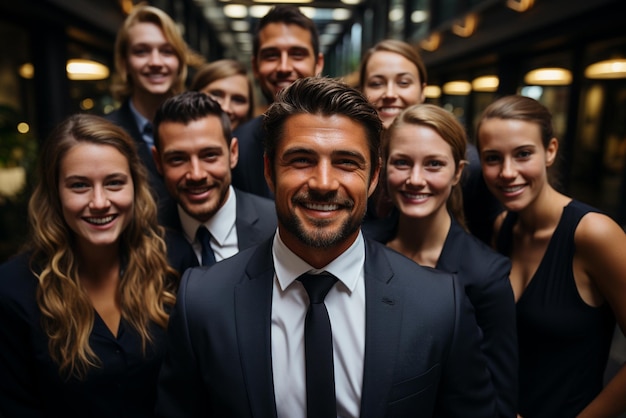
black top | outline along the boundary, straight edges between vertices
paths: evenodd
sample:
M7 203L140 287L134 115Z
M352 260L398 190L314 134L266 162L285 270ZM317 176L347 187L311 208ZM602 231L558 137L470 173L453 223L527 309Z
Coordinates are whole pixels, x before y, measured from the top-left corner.
M13 417L120 417L139 418L152 416L155 402L157 377L165 347L165 330L153 324L149 327L154 343L147 345L146 354L142 353L141 338L131 325L122 318L116 339L96 312L89 343L101 362L101 366L90 370L83 382L75 378L64 379L60 377L58 368L49 355L47 337L41 326L41 313L36 301L37 279L28 268L28 255L22 254L0 265L0 377L0 416Z
M574 234L581 218L586 214L598 210L575 200L566 206L535 274L517 302L517 322L520 360L519 411L523 417L574 417L597 396L603 386L603 378L615 325L615 319L607 303L599 307L591 307L581 299L576 286L573 273L574 243ZM498 237L498 249L505 254L510 254L512 243L512 230L518 215L510 211L505 219Z

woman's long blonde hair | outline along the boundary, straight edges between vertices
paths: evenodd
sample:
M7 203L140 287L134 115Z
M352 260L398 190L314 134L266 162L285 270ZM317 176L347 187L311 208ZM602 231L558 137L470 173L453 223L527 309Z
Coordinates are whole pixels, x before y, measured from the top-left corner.
M64 220L59 193L60 164L67 152L80 143L88 143L112 146L127 158L135 191L132 219L120 236L120 257L124 266L120 279L118 294L122 317L141 335L144 351L152 338L149 332L149 322L152 321L165 329L168 321L167 307L175 304L174 287L179 275L168 266L163 230L157 223L156 207L147 182L146 171L139 158L132 140L123 129L98 116L77 113L60 123L43 144L38 167L38 182L29 203L28 212L32 233L30 245L32 251L31 268L38 279L37 302L42 313L42 326L49 339L49 352L63 376L83 378L91 367L98 366L99 360L88 343L94 322L94 309L78 278L79 260L74 247L75 241L73 232Z

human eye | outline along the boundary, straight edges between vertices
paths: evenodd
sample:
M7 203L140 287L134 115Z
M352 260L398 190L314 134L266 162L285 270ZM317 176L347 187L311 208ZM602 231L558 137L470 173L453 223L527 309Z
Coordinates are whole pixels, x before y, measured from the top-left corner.
M106 183L106 187L111 190L119 190L123 188L127 183L127 179L125 178L120 177L118 178L113 178L107 181Z
M370 79L367 84L367 87L374 89L383 87L384 86L384 82L380 79Z
M261 52L260 57L261 60L266 61L275 61L279 59L280 55L278 51L276 50L268 50Z
M446 166L446 164L444 161L437 159L433 159L428 161L427 160L426 167L429 168L434 169L438 169L442 168Z
M246 104L248 103L248 99L246 97L238 95L231 96L233 101L239 104Z
M289 54L291 58L298 60L300 60L304 59L308 57L308 51L304 49L298 49L300 48L292 50L291 50Z
M412 80L411 80L407 78L403 78L397 81L398 86L405 88L410 86L413 84Z
M405 158L392 158L389 164L390 165L398 169L405 169L409 168L410 164L409 162L410 161Z
M81 181L71 181L68 185L68 187L72 190L79 192L87 190L89 188L89 184L87 182Z
M516 158L521 159L527 159L531 157L533 153L531 150L527 149L520 149L516 154Z
M212 90L208 92L208 94L213 100L222 99L225 95L224 91L220 90Z
M491 165L499 163L501 161L501 157L497 154L491 153L487 153L482 155L482 163Z
M135 56L143 56L148 55L150 51L148 47L143 45L141 46L136 46L131 49L131 54Z
M162 55L169 56L175 55L176 53L174 49L171 45L167 44L168 45L161 46L159 49L159 51Z
M179 166L183 164L186 160L186 159L183 155L175 154L170 154L172 155L168 155L165 159L165 163L168 165L173 166Z

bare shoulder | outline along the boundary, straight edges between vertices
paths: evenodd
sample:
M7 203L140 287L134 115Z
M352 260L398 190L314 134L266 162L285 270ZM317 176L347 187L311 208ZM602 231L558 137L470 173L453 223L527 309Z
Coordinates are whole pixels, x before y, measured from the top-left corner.
M580 249L590 249L590 250L602 248L618 246L626 242L626 233L619 224L607 215L596 212L591 212L584 215L576 229L575 238L576 246ZM625 247L621 246L622 252Z

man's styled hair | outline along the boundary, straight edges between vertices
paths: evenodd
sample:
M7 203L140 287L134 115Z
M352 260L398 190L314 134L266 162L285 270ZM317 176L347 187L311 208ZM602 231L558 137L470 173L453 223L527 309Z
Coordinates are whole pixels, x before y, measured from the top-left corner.
M224 137L228 146L230 146L232 136L229 117L222 109L218 102L201 92L195 91L188 91L167 99L159 108L156 113L153 121L154 129L154 139L155 147L160 150L159 127L162 122L173 122L186 124L201 119L210 115L216 115L220 120Z
M269 108L264 116L264 127L266 132L264 146L265 153L273 164L278 141L282 140L284 125L287 119L291 116L301 114L312 114L325 116L340 115L346 116L362 126L365 130L369 147L372 167L372 174L378 166L380 154L380 143L382 128L382 123L376 110L359 91L338 80L322 77L306 77L297 80L279 93L277 99Z
M253 38L253 56L257 57L260 47L260 31L266 26L271 23L279 23L296 25L310 32L313 52L314 52L315 62L317 62L320 49L319 34L316 25L310 18L303 14L297 6L289 5L276 5L263 17L258 22Z

